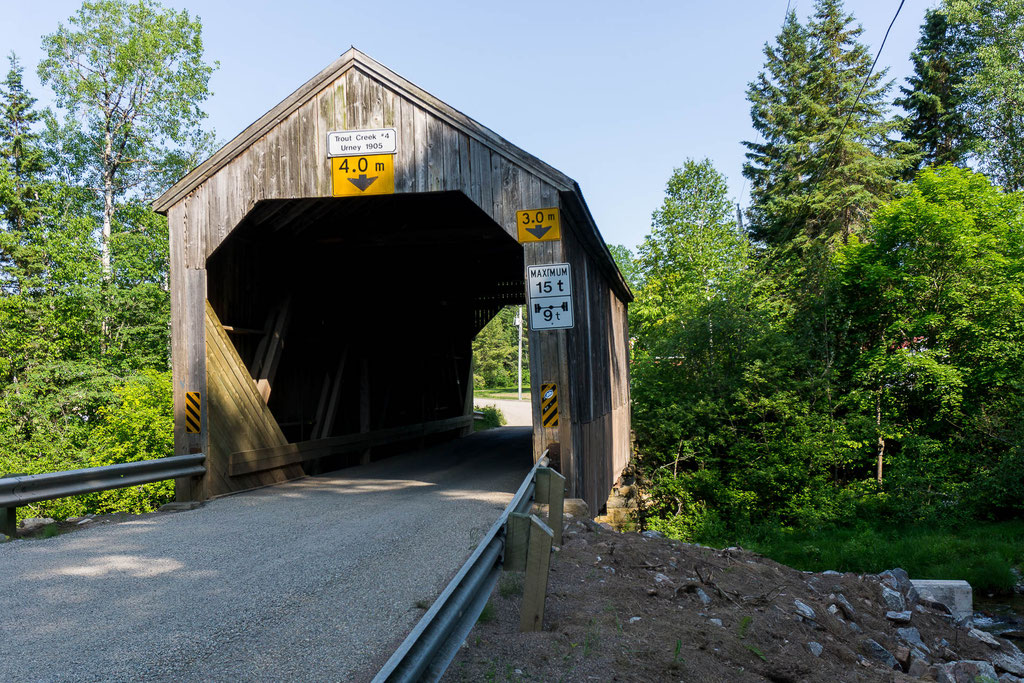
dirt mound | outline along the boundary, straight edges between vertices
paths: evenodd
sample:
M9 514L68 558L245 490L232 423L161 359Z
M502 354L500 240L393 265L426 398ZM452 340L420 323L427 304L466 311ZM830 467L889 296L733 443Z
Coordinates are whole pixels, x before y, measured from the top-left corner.
M984 680L983 676L1024 668L1024 656L1007 640L981 641L986 635L956 624L942 605L918 599L902 572L873 575L801 572L739 548L718 550L661 538L607 530L587 520L567 522L563 547L553 555L543 633L518 633L521 576L505 573L492 599L492 608L477 625L445 676L448 681L517 680L550 681L827 681ZM1018 681L1004 672L1002 681Z

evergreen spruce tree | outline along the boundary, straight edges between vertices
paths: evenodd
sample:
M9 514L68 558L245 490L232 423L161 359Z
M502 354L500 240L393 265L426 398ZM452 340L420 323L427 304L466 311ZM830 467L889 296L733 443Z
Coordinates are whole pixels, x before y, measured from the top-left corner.
M21 273L27 268L26 233L36 220L43 178L46 166L36 126L43 116L35 107L36 99L27 92L23 85L23 69L14 53L9 56L10 68L0 88L0 270L0 287L20 289Z
M804 95L809 75L809 48L807 32L797 19L796 13L790 11L774 44L766 44L764 50L766 62L756 81L749 84L748 99L751 103L752 126L760 133L762 142L743 142L748 149L743 173L751 181L751 206L749 210L749 229L753 239L770 244L776 243L781 235L790 233L798 219L792 212L792 196L800 193L801 167L808 155L806 147L801 148L806 120Z
M755 128L760 131L766 143L743 143L751 150L743 172L752 183L751 223L754 236L772 246L798 247L802 252L846 242L850 236L863 228L875 207L889 195L893 181L909 161L890 152L893 123L885 119L885 103L889 85L883 81L885 72L870 74L872 59L866 47L857 40L863 31L843 9L842 0L817 0L815 12L804 29L792 15L788 17L774 48L766 47L766 68L748 90Z
M968 122L962 89L961 58L963 41L957 40L949 27L946 14L936 10L928 10L917 46L912 55L914 74L907 79L907 87L900 87L903 97L896 99L894 103L906 111L907 115L898 119L904 139L913 144L920 155L919 160L908 169L908 180L920 169L930 166L946 164L963 165L975 142L975 137Z

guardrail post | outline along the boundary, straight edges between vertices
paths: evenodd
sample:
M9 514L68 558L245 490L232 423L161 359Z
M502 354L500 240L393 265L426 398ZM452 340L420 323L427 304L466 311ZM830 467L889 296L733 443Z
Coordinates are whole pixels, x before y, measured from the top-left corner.
M502 564L504 571L524 571L526 567L530 529L530 515L512 512L509 516L507 521L504 557Z
M7 508L0 508L0 532L13 538L16 534L17 526L17 507L9 507Z
M553 544L560 547L562 543L563 516L565 483L565 477L551 468L538 468L536 476L536 502L548 505L548 512L547 523L553 533Z
M17 535L17 506L11 506L4 508L0 508L0 532L13 538ZM3 475L3 478L12 478L26 476L26 473L8 473Z
M521 609L520 632L542 630L553 534L551 529L535 515L529 515L529 540L526 561L526 570L524 591Z

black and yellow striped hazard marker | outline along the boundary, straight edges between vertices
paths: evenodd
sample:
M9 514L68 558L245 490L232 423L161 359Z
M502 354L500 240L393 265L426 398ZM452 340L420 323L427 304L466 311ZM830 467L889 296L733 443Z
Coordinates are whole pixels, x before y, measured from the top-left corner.
M541 408L542 424L545 428L558 426L559 422L557 385L554 383L546 383L541 385Z
M201 430L201 403L200 392L186 392L185 410L186 428L186 432L198 434Z

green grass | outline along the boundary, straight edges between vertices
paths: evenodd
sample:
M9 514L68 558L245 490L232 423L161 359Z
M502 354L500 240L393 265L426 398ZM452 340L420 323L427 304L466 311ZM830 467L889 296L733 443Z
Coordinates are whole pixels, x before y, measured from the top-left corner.
M484 606L477 620L478 623L488 623L493 621L496 617L496 611L493 605L489 600Z
M518 399L518 387L514 385L513 386L503 387L481 388L474 389L474 398L485 399L485 398L502 399L509 399L513 400ZM530 387L527 385L523 385L523 396L524 400L530 400Z
M976 589L1004 592L1011 591L1015 582L1012 567L1024 565L1024 520L991 523L975 522L956 528L943 528L939 526L831 528L800 530L764 527L749 533L727 538L697 539L701 542L717 545L740 545L800 570L822 571L830 569L846 572L878 572L900 566L916 579L965 579Z
M523 594L524 586L524 580L522 572L503 572L498 585L498 591L500 596L506 599Z

